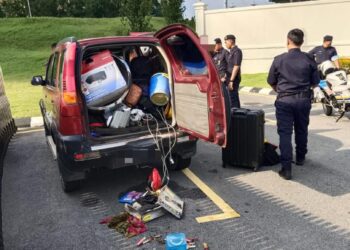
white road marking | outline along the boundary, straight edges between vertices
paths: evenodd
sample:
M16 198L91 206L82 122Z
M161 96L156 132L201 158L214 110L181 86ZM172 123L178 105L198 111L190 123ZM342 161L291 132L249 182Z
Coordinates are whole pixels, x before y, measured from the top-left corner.
M271 202L275 202L282 201L292 206L287 207L293 211L293 207L304 210L316 218L308 221L322 225L328 222L329 226L334 225L346 230L350 232L350 218L349 214L350 202L350 194L334 197L317 191L297 182L291 181L286 181L280 178L277 173L270 171L265 171L247 175L239 175L232 178L226 178L230 182L240 186L240 184L247 185L256 190L265 192L271 196L268 200Z

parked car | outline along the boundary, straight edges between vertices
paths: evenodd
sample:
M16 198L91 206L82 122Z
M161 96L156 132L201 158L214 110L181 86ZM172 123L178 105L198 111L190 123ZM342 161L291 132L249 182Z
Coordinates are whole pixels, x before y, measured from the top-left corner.
M86 98L82 90L82 64L93 55L108 50L116 57L130 65L130 47L140 56L153 57L152 65L156 66L157 70L168 74L171 95L170 102L171 116L168 121L171 126L176 132L176 144L172 151L172 158L169 162L169 169L180 169L188 167L191 162L191 158L196 152L196 143L198 138L222 146L226 145L227 114L229 104L214 65L208 53L201 47L199 39L189 28L180 24L174 24L164 28L153 35L145 34L122 37L107 37L78 40L72 37L60 41L51 56L47 65L46 76L33 76L32 85L43 86L44 97L40 101L40 108L44 121L45 133L50 147L57 161L60 172L63 190L68 192L78 188L81 182L89 171L95 168L108 168L113 169L131 166L160 165L160 154L156 147L156 143L147 126L142 126L119 128L100 128L95 131L91 126L92 120ZM165 149L169 149L167 140L175 140L175 133L169 131L169 126L163 126L159 125L158 132L162 134L155 139L162 139ZM150 129L152 133L157 129L154 125Z

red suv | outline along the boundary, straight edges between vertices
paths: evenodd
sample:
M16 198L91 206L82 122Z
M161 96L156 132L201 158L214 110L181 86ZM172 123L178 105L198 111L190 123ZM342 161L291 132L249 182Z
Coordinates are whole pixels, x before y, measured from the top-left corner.
M33 76L32 85L42 85L44 97L39 103L44 122L45 131L50 148L58 162L62 183L63 191L68 192L78 188L81 182L89 171L95 168L118 168L132 166L143 166L147 165L158 166L161 162L159 146L160 141L165 151L172 149L170 154L166 155L169 169L180 169L190 166L191 158L196 152L196 146L197 138L222 146L226 145L227 113L229 104L211 57L201 45L198 38L190 29L183 25L175 24L164 28L153 35L147 34L134 35L125 37L108 37L77 40L73 38L68 38L60 41L51 55L47 66L45 79L41 76ZM94 127L90 109L82 88L82 79L83 65L90 56L108 51L114 56L125 60L126 64L130 64L130 48L139 56L144 56L152 58L152 64L159 71L166 73L169 77L170 98L168 108L172 114L166 121L167 125L163 125L161 120L152 125L141 124L122 128Z

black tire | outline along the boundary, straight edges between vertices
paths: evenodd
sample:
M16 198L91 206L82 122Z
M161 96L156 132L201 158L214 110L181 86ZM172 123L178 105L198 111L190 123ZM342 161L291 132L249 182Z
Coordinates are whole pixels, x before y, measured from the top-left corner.
M323 109L324 112L326 116L331 116L333 112L333 110L332 106L328 105L329 104L322 103Z
M63 164L59 158L59 156L57 160L57 161L59 169L60 174L60 178L61 186L62 190L66 193L69 193L79 189L81 185L81 180L71 181L69 181L65 180L62 174L61 169L61 164Z
M169 163L169 170L176 171L182 170L188 168L191 164L191 158L187 158L183 159L182 157L178 156L173 156L174 164Z
M81 181L72 181L68 182L63 179L62 174L60 177L61 181L61 185L62 189L65 193L69 193L79 189L81 185Z

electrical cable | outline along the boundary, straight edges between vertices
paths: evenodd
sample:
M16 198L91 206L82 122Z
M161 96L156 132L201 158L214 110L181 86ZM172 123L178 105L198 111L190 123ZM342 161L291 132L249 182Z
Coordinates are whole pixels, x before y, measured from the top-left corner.
M170 158L170 162L172 158L172 151L176 144L177 138L177 136L175 128L169 124L163 114L158 110L157 111L161 118L162 122L166 125L168 133L169 134L170 134L172 129L174 136L174 140L172 143L172 136L168 136L168 150L166 153L164 148L163 139L164 139L161 135L161 133L159 127L159 123L157 119L153 116L150 114L145 114L142 118L143 121L146 121L147 127L150 134L151 134L155 144L158 150L160 151L162 164L163 175L162 182L165 186L166 185L168 184L170 180L170 176L166 160L169 156ZM154 120L156 124L156 128L154 133L150 128L149 123L151 121Z

